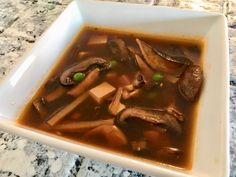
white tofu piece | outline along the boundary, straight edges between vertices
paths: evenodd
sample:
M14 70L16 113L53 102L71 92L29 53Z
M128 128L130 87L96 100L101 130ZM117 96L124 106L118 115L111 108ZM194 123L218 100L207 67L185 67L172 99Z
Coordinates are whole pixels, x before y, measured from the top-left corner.
M88 55L90 53L86 51L82 51L80 52L79 52L77 56L78 56L78 59L80 59Z
M88 43L86 44L90 45L105 44L107 43L107 39L108 39L107 35L94 35L90 37Z
M116 90L116 88L109 84L110 83L104 82L99 85L95 87L90 90L89 91L90 96L97 102L100 103L102 103L103 100L111 96Z

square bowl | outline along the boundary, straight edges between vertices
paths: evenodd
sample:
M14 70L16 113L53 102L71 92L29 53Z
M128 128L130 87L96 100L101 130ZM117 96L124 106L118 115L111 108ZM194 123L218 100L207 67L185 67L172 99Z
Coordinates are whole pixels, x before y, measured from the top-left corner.
M229 116L228 112L229 104L228 100L229 92L228 40L227 25L226 19L223 15L215 13L197 12L193 11L162 7L157 7L144 5L108 2L98 2L90 0L73 1L60 16L42 36L31 50L23 57L22 61L0 85L0 129L14 133L31 139L49 145L86 156L118 165L156 176L167 177L195 176L208 177L219 177L228 176L229 172L228 136L228 123ZM205 40L204 63L204 87L202 91L196 124L193 153L193 164L191 170L184 170L172 168L139 160L128 156L124 156L78 143L76 143L38 131L23 127L16 123L16 120L28 102L34 95L41 84L46 81L47 77L62 53L84 25L89 25L122 30L136 32L150 35L177 36L183 38L197 38Z

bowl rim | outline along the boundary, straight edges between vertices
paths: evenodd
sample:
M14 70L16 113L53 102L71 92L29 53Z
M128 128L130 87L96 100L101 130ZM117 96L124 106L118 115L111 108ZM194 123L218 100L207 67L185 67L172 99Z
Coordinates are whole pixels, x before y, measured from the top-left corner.
M2 119L0 114L0 128L4 130L9 132L18 134L22 136L30 139L39 141L39 142L63 149L71 152L78 153L78 151L76 151L70 148L68 148L68 146L73 147L76 149L77 144L76 144L69 142L65 142L65 141L61 139L57 139L54 137L43 134L38 132L32 131L26 128L20 127L16 124L12 124L3 118ZM43 38L45 34L47 34L48 30L50 30L51 26L55 24L57 20L50 26L49 26L47 30L42 34L37 41L32 47L27 50L26 55L22 56L20 61L11 71L5 78L1 80L0 85L1 87L14 73L18 66L22 65L24 60L23 60L32 50L32 49L36 47L39 41ZM183 170L179 171L175 169L174 170L160 166L152 165L148 163L146 167L147 169L152 168L160 168L161 171L177 176L193 176L190 174L188 174L188 169L186 174ZM140 166L144 164L142 163L140 164L137 159L133 161L133 159L131 158L121 157L120 159L116 160L115 159L110 163L119 164L121 163L119 162L125 159L126 160L131 160L132 164L129 167L138 171L140 169L137 169L136 165ZM227 113L226 118L227 123L226 126L226 137L225 141L226 145L226 149L228 152L229 148L229 113ZM117 4L123 4L131 6L140 6L140 4L138 4L122 3L102 1L98 1L95 3ZM226 169L225 174L228 175L229 173L229 154L227 154L226 159ZM68 7L65 9L67 10L72 6L78 5L75 1L70 3ZM216 13L207 13L208 14L214 14L221 17L225 18L222 14ZM100 153L101 151L97 149L94 149L96 150L90 148L89 150L94 150L94 153ZM184 10L176 8L175 9L175 10L180 11L191 11L192 13L192 10ZM81 154L86 154L86 156L90 157L90 154L86 152L81 152ZM170 7L156 7L154 8L170 9ZM229 86L227 86L227 94L226 92L227 98L229 95ZM110 156L110 159L116 157L116 153L115 153ZM94 158L99 160L104 161L104 159L99 157ZM227 110L229 107L229 101L226 101ZM227 64L227 76L228 74L229 75L229 67ZM229 60L228 53L226 50L227 60ZM228 36L227 30L226 29L225 36ZM87 0L89 2L94 3L92 0ZM228 48L228 44L226 41L226 48ZM87 1L85 0L80 0L80 2L82 2ZM63 12L58 18L59 19L62 15L63 17ZM41 140L44 138L48 139L44 141ZM110 155L107 153L103 154L106 155ZM67 146L67 148L65 148L63 145ZM206 12L200 12L202 13L206 13ZM144 5L147 6L151 6L149 5ZM228 81L229 80L229 76L228 77ZM44 81L42 81L41 85ZM56 143L54 142L52 141L56 141ZM226 24L226 19L225 22ZM227 23L226 26L227 28Z

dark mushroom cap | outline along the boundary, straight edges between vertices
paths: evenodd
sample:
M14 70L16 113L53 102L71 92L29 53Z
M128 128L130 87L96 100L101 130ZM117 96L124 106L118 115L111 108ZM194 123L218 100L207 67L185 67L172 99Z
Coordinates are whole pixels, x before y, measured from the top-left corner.
M115 119L114 123L118 126L122 126L127 125L126 119L139 119L152 124L155 125L163 125L167 127L169 129L180 134L181 134L182 130L180 125L179 123L173 115L169 114L166 110L152 109L139 108L135 107L129 107L131 108L127 108L120 112Z
M200 91L203 80L203 73L200 66L194 65L190 66L189 66L181 77L178 83L178 85L179 91L184 98L189 101L193 101L198 93Z
M108 41L108 46L110 50L112 53L113 54L122 62L129 62L131 59L129 51L126 45L124 40L120 39L112 39Z
M136 76L132 84L133 84L134 88L139 88L143 87L146 83L146 81L144 75L139 72L136 74Z
M94 58L90 58L82 62L79 62L72 65L65 70L63 72L60 77L60 83L63 85L74 85L75 83L73 79L72 78L74 73L79 72L83 72L87 70L89 70L89 68L93 67L97 68L96 67L104 69L106 69L110 68L110 62L102 58L96 57L92 57Z
M157 49L155 49L143 41L139 39L136 39L136 41L144 58L146 62L152 69L156 70L160 70L164 72L171 73L173 73L173 68L175 71L176 69L178 70L174 72L182 72L186 65L187 66L192 64L192 61L189 59L183 56L171 56Z

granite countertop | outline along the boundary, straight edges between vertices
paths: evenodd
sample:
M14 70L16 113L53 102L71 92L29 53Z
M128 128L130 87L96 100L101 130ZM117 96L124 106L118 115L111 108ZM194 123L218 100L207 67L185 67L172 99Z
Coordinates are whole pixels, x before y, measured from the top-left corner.
M47 146L6 132L0 131L0 177L10 176L11 177L35 177L44 176L71 177L75 176L80 177L84 176L89 177L103 176L112 177L143 177L147 175L100 162L84 157ZM0 0L0 80L4 78L20 59L24 52L33 45L33 44L45 30L65 8L72 0ZM231 158L230 173L230 177L236 177L236 0L200 0L196 1L192 0L125 0L134 3L146 3L156 5L173 6L197 10L220 12L225 14L228 18L230 51L230 125L230 154ZM115 0L118 1L126 1L124 0Z

